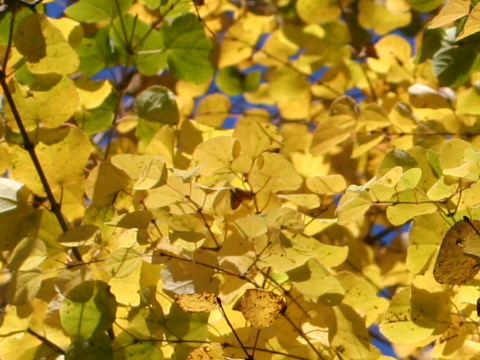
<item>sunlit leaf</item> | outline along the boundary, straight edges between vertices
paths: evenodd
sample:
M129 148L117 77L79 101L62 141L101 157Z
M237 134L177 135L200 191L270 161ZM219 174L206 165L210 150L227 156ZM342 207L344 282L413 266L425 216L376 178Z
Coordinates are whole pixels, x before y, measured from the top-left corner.
M225 356L222 345L218 343L209 343L211 344L204 345L195 349L188 354L187 360L221 360L225 359Z
M130 274L142 261L141 254L133 248L119 248L112 252L107 258L102 268L113 277L120 278L124 277Z
M449 0L442 8L437 16L431 22L428 27L430 28L434 28L446 25L468 14L470 9L470 2L463 0Z
M45 260L47 253L47 249L44 242L42 240L31 237L24 239L17 244L13 251L9 260L8 265L11 270L18 271L23 271L32 269L41 264Z
M81 21L89 23L95 23L99 21L115 19L119 14L118 10L119 8L123 14L130 6L132 2L131 0L121 0L113 2L108 0L82 0L77 3L72 4L65 9L65 14L70 17L78 21Z
M199 294L184 294L176 296L176 302L178 306L182 309L182 311L195 313L200 312L209 312L219 308L216 295L209 293L201 293Z
M86 339L101 333L106 330L109 329L115 318L115 314L117 305L114 297L110 292L106 283L99 281L88 281L80 284L69 292L66 299L60 304L60 317L63 328L71 335L81 338Z
M241 311L246 320L250 322L253 327L260 329L269 327L274 323L276 318L286 305L285 300L280 296L270 291L258 289L248 289L245 293L240 302Z

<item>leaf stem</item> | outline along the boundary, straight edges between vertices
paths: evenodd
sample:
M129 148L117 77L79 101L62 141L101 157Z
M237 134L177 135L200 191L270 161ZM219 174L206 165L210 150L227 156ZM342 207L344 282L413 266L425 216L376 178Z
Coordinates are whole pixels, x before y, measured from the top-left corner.
M233 334L237 340L237 341L246 355L246 359L249 360L253 360L253 356L249 355L249 354L246 348L242 342L240 338L236 332L233 326L228 318L224 309L221 302L221 299L217 297L217 302L219 306L223 316L228 325L232 331Z

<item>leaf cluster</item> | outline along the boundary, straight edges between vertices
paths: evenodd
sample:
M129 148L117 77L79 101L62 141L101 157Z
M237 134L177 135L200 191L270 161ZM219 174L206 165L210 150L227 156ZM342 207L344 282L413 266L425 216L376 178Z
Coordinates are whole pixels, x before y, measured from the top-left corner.
M79 0L69 5L58 20L45 15L48 3L10 0L0 11L0 48L2 101L0 129L0 281L0 358L5 360L74 359L253 359L390 360L375 344L382 342L401 358L476 359L480 350L478 300L480 169L479 10L477 1L459 0L440 1L306 0L239 1L213 0Z

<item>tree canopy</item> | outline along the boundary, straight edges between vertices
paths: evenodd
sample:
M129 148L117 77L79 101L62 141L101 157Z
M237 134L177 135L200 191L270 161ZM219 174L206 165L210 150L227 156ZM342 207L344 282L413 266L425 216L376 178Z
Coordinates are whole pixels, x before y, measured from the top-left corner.
M59 16L51 17L59 5L49 1L4 0L0 12L1 109L0 139L0 360L136 360L159 359L189 360L252 359L342 360L435 359L480 360L480 283L477 274L480 267L480 5L478 0L84 0L69 2Z

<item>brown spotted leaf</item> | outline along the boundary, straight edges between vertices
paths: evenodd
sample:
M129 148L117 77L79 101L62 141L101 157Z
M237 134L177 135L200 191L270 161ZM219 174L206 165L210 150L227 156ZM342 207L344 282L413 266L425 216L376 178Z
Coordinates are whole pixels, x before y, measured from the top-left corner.
M242 298L240 304L240 309L246 320L250 322L254 328L265 328L273 325L278 314L282 311L286 304L282 297L270 291L255 289L248 289Z
M460 285L472 280L478 272L480 268L480 258L474 255L469 254L465 252L465 245L468 248L472 247L472 244L480 243L480 236L477 229L480 229L480 221L464 219L457 222L449 229L444 238L434 267L433 274L436 281L443 284Z
M223 348L220 343L210 343L194 349L189 354L185 360L223 360L226 358L224 353Z
M184 294L176 296L176 301L181 310L185 312L198 313L205 312L209 312L219 308L216 295L212 293L202 292L204 293L192 294Z

